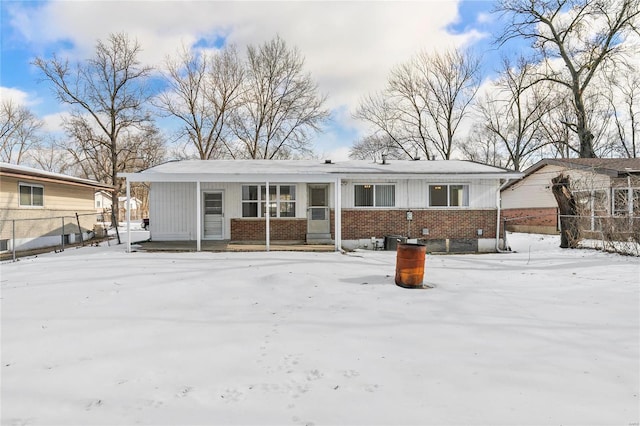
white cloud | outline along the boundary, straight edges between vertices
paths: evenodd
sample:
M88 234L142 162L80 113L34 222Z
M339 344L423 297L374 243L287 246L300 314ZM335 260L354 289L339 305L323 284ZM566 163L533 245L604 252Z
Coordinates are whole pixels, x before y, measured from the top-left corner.
M37 99L36 99L30 94L20 89L0 86L0 99L12 101L15 104L28 107L37 103Z
M173 54L181 43L191 44L204 37L226 36L228 41L236 43L241 49L248 44L258 44L268 40L278 34L290 44L298 47L306 59L306 68L318 80L321 90L328 94L329 106L347 105L352 108L363 94L382 88L391 66L406 60L420 49L432 50L447 46L464 44L477 35L450 35L444 28L457 17L457 1L427 2L139 2L102 1L98 2L51 2L40 8L14 10L13 21L26 40L40 46L63 41L73 45L75 50L64 52L79 58L92 54L97 39L104 39L109 33L123 31L138 39L143 49L141 60L157 66L167 54Z

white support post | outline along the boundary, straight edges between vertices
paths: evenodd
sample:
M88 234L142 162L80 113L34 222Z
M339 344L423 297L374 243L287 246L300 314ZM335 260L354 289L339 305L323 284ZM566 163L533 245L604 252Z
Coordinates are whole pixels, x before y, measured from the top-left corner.
M131 254L131 233L130 218L131 208L130 187L130 183L129 179L126 179L126 202L125 209L126 207L127 233L127 252Z
M267 181L266 184L266 192L265 196L266 198L265 202L266 212L265 211L266 219L266 251L269 252L270 250L270 198L269 181Z
M341 178L337 178L335 184L335 190L334 188L335 195L334 218L334 223L335 251L342 251L341 244L341 194L341 189L342 183Z
M201 251L201 246L202 224L202 218L203 216L202 211L202 207L201 203L202 201L201 186L201 182L197 180L196 185L196 215L197 213L196 221L196 231L197 235L196 242L196 251L199 252Z

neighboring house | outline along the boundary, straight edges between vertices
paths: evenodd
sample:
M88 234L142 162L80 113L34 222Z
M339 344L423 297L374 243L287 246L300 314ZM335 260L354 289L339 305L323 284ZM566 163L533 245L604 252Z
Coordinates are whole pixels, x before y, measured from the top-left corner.
M502 201L503 217L507 219L507 230L523 232L558 233L558 211L557 204L551 189L552 184L551 180L562 173L570 177L570 187L583 217L581 222L583 231L596 233L602 231L604 222L612 218L619 223L640 215L640 158L630 159L544 159L524 171L524 179L508 184L502 191Z
M95 192L94 196L95 202L95 207L97 215L97 220L100 222L111 222L110 214L112 203L112 193L104 190L100 190Z
M84 238L90 237L96 223L95 204L95 190L111 191L111 187L98 182L6 163L0 163L0 251L13 250L15 241L15 250L25 250L75 242L79 240L78 218Z
M166 163L137 173L124 173L128 189L131 182L149 182L151 187L149 197L150 234L153 241L188 240L197 241L197 250L201 249L201 240L229 240L235 242L264 241L268 249L271 241L335 244L336 249L379 246L391 235L423 240L431 251L496 251L499 238L497 231L499 211L498 200L500 186L511 179L519 179L523 174L467 161L405 161L395 160L378 163L368 161L270 160L190 160Z
M119 222L123 222L127 220L127 210L129 210L127 206L130 206L130 220L137 220L142 218L142 201L135 197L131 197L127 203L127 197L122 195L119 199L119 214L118 218Z

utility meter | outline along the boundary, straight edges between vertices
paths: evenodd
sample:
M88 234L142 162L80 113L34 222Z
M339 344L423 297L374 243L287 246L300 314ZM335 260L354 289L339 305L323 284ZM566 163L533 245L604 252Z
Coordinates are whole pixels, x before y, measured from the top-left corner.
M406 219L409 221L413 220L413 212L411 211L407 211L406 214Z

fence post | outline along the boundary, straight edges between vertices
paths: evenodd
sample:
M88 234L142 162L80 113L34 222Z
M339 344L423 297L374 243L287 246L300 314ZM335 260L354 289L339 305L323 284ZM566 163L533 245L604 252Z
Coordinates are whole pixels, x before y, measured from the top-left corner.
M61 251L64 251L64 240L65 236L64 231L64 217L61 217L62 226L61 227Z
M13 262L17 261L16 260L16 245L15 240L16 242L15 233L15 219L13 219L12 222L12 250Z
M79 233L81 242L81 244L84 248L84 243L81 226L80 227L80 222L78 213L76 211L75 216L76 214L77 224L79 229Z

